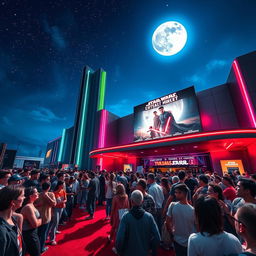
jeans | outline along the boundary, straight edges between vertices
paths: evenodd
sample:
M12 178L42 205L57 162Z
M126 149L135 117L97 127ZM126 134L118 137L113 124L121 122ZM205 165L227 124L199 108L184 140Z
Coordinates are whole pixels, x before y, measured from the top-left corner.
M187 247L185 247L181 245L174 241L174 245L175 255L178 256L187 256Z
M51 241L55 241L56 236L56 232L58 228L59 223L63 210L63 208L54 208L54 212L52 220L50 224L49 232L50 240Z
M154 216L155 218L156 224L157 224L160 235L161 235L161 229L163 221L162 216L162 208L156 208L156 215Z
M107 198L106 201L106 216L110 216L112 205L112 198Z
M48 223L41 225L38 229L38 234L40 242L41 249L41 253L42 252L45 246L45 242L47 238L48 231L50 223L49 221Z
M96 199L96 197L94 196L88 196L86 204L87 210L90 216L93 217L95 209Z
M27 230L23 230L22 233L23 238L26 246L26 250L29 255L32 256L39 256L41 255L41 251L39 238L37 232L37 228L35 229Z

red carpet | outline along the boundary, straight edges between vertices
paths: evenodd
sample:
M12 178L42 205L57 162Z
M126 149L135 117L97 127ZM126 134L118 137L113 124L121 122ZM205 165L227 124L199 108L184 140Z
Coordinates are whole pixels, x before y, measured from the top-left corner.
M82 210L78 209L74 209L72 220L64 226L60 226L59 230L61 231L61 234L58 234L56 240L58 244L55 246L49 246L49 249L42 255L47 256L55 256L59 255L64 256L74 256L72 255L81 256L116 256L112 251L113 244L107 243L107 236L110 229L109 221L104 221L105 215L105 207L97 207L95 214L95 219L86 221L84 219L86 215ZM172 252L167 252L160 249L158 255L165 256L172 256L175 254Z

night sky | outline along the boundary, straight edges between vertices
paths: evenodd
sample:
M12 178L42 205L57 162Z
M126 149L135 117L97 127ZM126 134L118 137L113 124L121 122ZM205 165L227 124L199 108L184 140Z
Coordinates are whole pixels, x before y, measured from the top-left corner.
M133 112L133 107L163 95L194 85L197 92L226 82L232 60L237 56L256 50L256 0L242 0L222 1L189 0L185 1L157 0L39 0L12 0L8 1L0 0L0 141L7 143L9 149L18 149L18 155L35 156L43 156L48 141L61 135L62 129L73 125L82 67L88 65L95 70L101 67L107 71L106 109L120 116L124 116ZM188 33L188 40L184 49L176 55L169 57L160 56L152 49L151 38L154 31L162 22L176 20L184 25Z

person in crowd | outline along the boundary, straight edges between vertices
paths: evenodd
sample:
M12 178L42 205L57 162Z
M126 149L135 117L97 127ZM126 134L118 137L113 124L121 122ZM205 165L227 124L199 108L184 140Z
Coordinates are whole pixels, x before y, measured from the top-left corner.
M50 178L49 174L43 173L41 173L38 181L39 182L37 186L37 189L40 194L43 190L42 189L42 184L46 182L50 182Z
M24 179L24 181L27 181L30 177L30 170L25 168L20 174Z
M106 201L106 220L109 220L110 218L111 211L112 205L112 201L114 196L116 192L116 185L117 185L115 181L115 174L111 173L108 181L106 181L106 195L105 193Z
M121 256L147 256L152 249L152 256L156 255L157 248L160 242L160 235L157 226L153 217L150 213L146 212L142 207L143 198L143 194L138 190L134 190L131 195L131 200L132 208L129 212L125 213L122 219L118 229L116 240L116 245L117 253Z
M8 185L22 185L22 184L24 180L24 178L18 174L13 174L8 180Z
M137 185L136 189L141 191L143 195L143 199L142 208L146 211L152 214L153 217L156 218L156 207L154 199L151 195L146 192L147 187L147 183L145 179L139 179Z
M162 188L164 196L163 206L165 206L165 204L169 196L171 188L169 181L167 177L163 177L162 179L161 177L160 185Z
M30 179L26 180L23 185L25 185L23 186L27 188L30 187L37 187L39 182L38 181L40 175L40 171L38 170L32 170L30 174Z
M64 185L65 173L63 172L58 172L56 177L52 183L51 181L51 189L49 190L54 191L55 191L55 189L59 181L62 181ZM65 189L65 184L64 187Z
M78 202L78 196L80 188L79 179L78 181L79 174L80 173L76 172L74 174L74 180L73 184L72 191L74 194L74 208L75 208ZM86 200L85 201L86 203Z
M80 185L80 189L78 199L78 204L81 206L78 208L82 209L85 209L86 207L86 203L88 195L88 188L90 180L88 174L84 173L84 174L81 173Z
M192 172L190 169L187 173L187 174L186 178L185 183L188 187L190 190L192 196L194 195L195 191L196 190L198 186L198 182L197 179L194 178L192 174Z
M52 184L53 183L58 179L56 175L55 176L55 171L54 170L50 170L49 172L50 178L50 183ZM52 191L52 188L51 189Z
M159 231L161 230L162 222L162 209L164 200L164 196L163 191L161 186L156 183L154 174L153 173L149 173L151 174L148 174L147 179L148 183L150 186L148 190L148 192L153 198L155 202L156 208L156 216L155 216Z
M115 236L119 226L120 220L124 211L129 209L130 208L129 201L128 197L125 191L125 188L123 184L118 184L116 187L116 194L113 199L112 204L112 206L110 218L111 229L110 234L108 237L109 241L115 240ZM114 250L116 249L114 248L113 248Z
M40 256L41 254L40 241L38 235L38 229L42 224L42 219L39 212L34 205L34 203L38 198L38 192L36 188L34 187L27 187L25 190L25 199L23 203L23 207L21 211L21 213L24 217L22 233L25 244L27 253L31 256Z
M70 219L72 215L74 204L74 198L73 185L75 180L74 176L70 176L69 178L65 178L66 188L66 193L67 197L66 208L67 220L71 220Z
M106 193L105 189L106 183L105 176L105 172L107 171L103 170L100 175L99 178L99 187L100 193L99 191L98 205L101 206L102 206L104 201L105 201L105 191Z
M190 235L188 242L188 256L211 256L228 255L234 253L241 253L242 249L241 243L239 242L238 238L231 234L223 231L223 226L221 208L219 204L215 198L200 196L195 203L195 213L196 221L198 228L199 233L194 233Z
M8 256L15 255L20 256L24 255L24 246L23 246L21 230L17 224L16 220L13 216L16 210L22 206L24 199L24 189L22 186L18 186L10 185L11 186L6 186L0 190L0 256Z
M171 180L172 184L174 185L180 182L180 180L178 176L176 175L174 175Z
M94 218L95 206L96 202L97 190L97 182L95 177L95 173L94 172L90 172L89 174L90 180L87 190L88 190L88 192L86 204L87 210L89 214L89 216L85 218L85 220L89 220Z
M256 224L255 226L256 220L256 205L254 204L247 203L238 209L236 214L235 215L235 226L237 234L241 236L245 242L245 251L240 254L236 254L239 256L256 256Z
M193 196L193 202L194 202L201 196L207 196L208 185L209 181L206 175L202 174L198 176L199 184L199 188L198 188Z
M223 227L224 231L228 232L232 234L236 235L235 229L234 228L234 224L232 219L230 216L230 210L227 204L225 203L224 198L223 192L220 186L213 183L210 183L208 187L208 191L207 192L208 196L216 199L219 204L221 208L223 221Z
M233 180L230 177L224 176L222 180L222 183L227 187L223 190L223 194L226 200L228 200L230 203L231 204L236 197L236 191Z
M49 227L52 216L52 210L56 205L56 199L54 195L54 193L50 192L50 186L51 186L50 182L44 182L46 183L42 183L41 188L42 186L42 191L39 195L39 197L36 201L35 203L38 210L42 219L42 224L38 229L38 234L40 242L41 253L45 252L48 248L49 247L45 247L45 240L46 242Z
M95 204L96 206L96 201L99 201L100 191L100 182L99 177L97 173L95 173L94 178L93 178L95 182L96 186L95 197ZM104 188L105 190L105 187Z
M238 181L237 186L237 197L232 203L232 215L234 215L239 207L240 207L246 203L251 203L256 204L256 184L253 180L246 178L242 178Z
M1 171L0 172L0 189L5 188L3 187L8 186L8 181L11 176L11 173L9 171L5 171L3 170Z
M56 239L56 234L59 233L61 233L56 229L58 229L59 221L60 221L63 210L66 206L67 198L66 193L64 189L64 182L60 180L59 180L57 184L53 193L54 193L56 201L56 205L53 212L53 216L51 221L49 229L49 233L50 241L51 245L56 245L57 243L55 239Z
M188 202L187 196L189 192L189 188L184 184L180 184L175 187L175 193L177 202L173 202L169 205L167 213L166 221L165 223L168 231L173 234L174 243L174 247L176 256L186 256L187 254L188 239L190 235L196 231L195 226L195 222L194 209Z
M131 192L136 189L137 184L138 180L137 176L135 175L137 174L132 173L131 176L131 178L129 182L130 189L130 193Z
M175 193L175 187L179 184L185 184L186 176L186 175L185 171L181 170L178 173L179 182L174 184L173 184L171 189L170 194L164 207L163 214L164 218L166 216L167 210L171 202L175 202L177 201ZM189 189L188 198L189 203L191 200L191 193Z
M125 177L123 172L121 171L120 171L118 176L117 177L117 182L122 183L124 186L127 192L128 182L128 181L126 177Z

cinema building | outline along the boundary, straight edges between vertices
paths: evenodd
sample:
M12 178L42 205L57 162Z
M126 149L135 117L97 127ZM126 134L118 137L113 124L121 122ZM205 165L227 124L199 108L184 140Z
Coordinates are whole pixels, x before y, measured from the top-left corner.
M166 95L134 107L134 113L121 118L110 112L104 108L104 100L106 84L106 72L100 69L95 72L88 67L83 70L74 126L63 130L62 136L48 143L45 159L45 164L49 166L75 167L82 169L130 170L137 171L149 170L174 171L178 169L184 169L211 170L219 173L237 170L251 173L256 171L256 118L255 114L256 100L256 51L236 58L233 62L226 83L203 91L195 92L194 87L190 87L176 92L167 92Z

